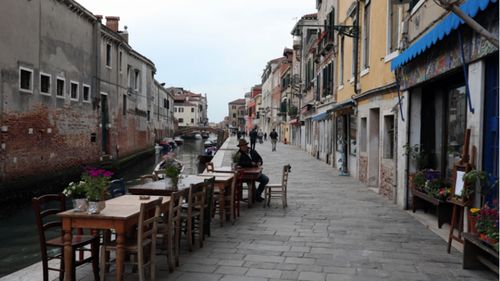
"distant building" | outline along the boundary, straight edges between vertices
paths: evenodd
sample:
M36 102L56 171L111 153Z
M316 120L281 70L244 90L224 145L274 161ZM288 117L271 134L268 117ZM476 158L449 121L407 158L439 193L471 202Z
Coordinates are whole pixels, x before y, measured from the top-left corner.
M174 101L174 115L177 120L180 127L203 127L208 126L207 107L207 99L205 94L205 96L191 92L182 88L176 87L171 87L166 90L173 95Z
M246 113L245 106L245 99L238 99L233 101L228 104L229 122L229 128L236 129L243 131L244 131L245 127L245 111Z

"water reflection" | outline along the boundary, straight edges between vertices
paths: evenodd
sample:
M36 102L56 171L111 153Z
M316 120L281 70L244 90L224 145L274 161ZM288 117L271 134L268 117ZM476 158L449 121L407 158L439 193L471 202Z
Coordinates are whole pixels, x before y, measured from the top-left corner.
M28 202L26 202L27 206L23 207L12 216L0 219L0 254L0 277L4 276L35 263L40 261L40 252L37 232L32 209ZM179 146L175 150L178 159L185 164L184 174L197 174L198 155L203 151L203 146L204 140L200 139L198 140L185 140L183 145ZM139 176L146 174L151 174L155 165L155 159L154 155L135 163L129 167L116 173L115 178L124 178L127 186L131 186L139 184Z

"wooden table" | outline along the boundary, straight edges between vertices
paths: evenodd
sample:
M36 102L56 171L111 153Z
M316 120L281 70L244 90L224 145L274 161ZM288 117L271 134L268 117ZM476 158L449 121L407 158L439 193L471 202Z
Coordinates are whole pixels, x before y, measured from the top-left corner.
M233 173L229 173L223 172L224 173L214 172L205 172L197 175L200 177L206 179L206 178L215 177L215 186L219 191L221 195L221 199L219 203L220 209L219 213L220 217L220 225L223 226L225 221L225 202L224 198L225 190L226 188L230 188L230 186L232 183L234 175Z
M204 183L204 179L194 175L183 175L183 178L179 180L177 189L173 189L170 182L164 179L156 181L146 183L146 184L130 187L128 188L128 192L135 195L151 195L168 196L172 193L178 191L184 190L189 188L191 184L195 185L199 185Z
M64 280L69 281L74 281L71 274L73 265L71 242L72 240L72 229L77 228L98 229L107 230L114 229L116 233L117 250L116 259L116 280L122 280L123 276L123 264L125 256L124 244L126 232L138 223L138 219L140 211L140 204L149 202L158 198L158 196L152 196L148 199L142 200L136 195L126 195L111 199L106 201L106 207L98 214L89 214L86 212L76 212L72 210L62 212L58 214L62 220L62 229L64 233L64 253L65 275ZM162 209L167 209L170 201L170 197L163 197L162 205Z

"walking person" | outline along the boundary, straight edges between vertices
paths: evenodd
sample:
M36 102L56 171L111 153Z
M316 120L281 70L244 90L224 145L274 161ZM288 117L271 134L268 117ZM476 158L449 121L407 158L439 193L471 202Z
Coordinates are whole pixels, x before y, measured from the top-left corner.
M272 145L272 151L276 151L276 145L278 137L278 135L274 128L269 136L270 136Z
M253 150L255 150L255 146L258 136L257 129L255 128L249 133L251 148Z
M264 133L264 141L267 141L267 133Z
M257 136L260 144L264 143L263 142L263 135L262 131L259 131Z
M237 164L243 168L258 167L262 165L263 161L261 157L256 150L250 150L248 147L248 142L244 139L240 139L238 145L239 149L237 153L239 154L239 159ZM261 173L256 181L260 183L256 191L255 199L258 203L264 201L264 198L261 196L266 186L269 181L268 177L262 173Z

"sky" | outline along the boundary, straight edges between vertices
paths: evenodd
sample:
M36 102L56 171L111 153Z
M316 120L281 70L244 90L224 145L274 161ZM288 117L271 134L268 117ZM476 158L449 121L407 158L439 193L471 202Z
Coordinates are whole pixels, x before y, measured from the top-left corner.
M138 1L108 0L75 0L95 15L120 16L120 30L127 26L129 34L129 43L134 49L154 62L157 70L155 78L161 83L166 83L166 87L172 86L181 87L196 93L207 94L208 106L208 117L210 122L221 122L228 113L228 103L243 96L253 85L261 83L261 75L268 61L282 56L285 47L291 48L292 42L291 30L302 15L316 12L314 0L144 0Z

